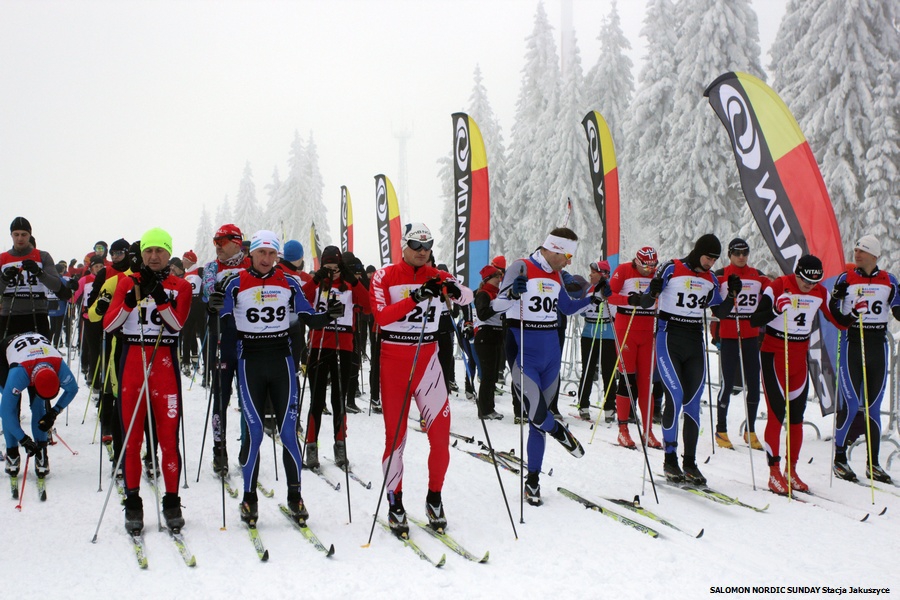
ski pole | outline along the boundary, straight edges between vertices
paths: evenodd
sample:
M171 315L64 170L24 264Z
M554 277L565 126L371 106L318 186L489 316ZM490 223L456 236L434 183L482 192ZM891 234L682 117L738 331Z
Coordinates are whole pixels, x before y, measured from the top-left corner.
M159 331L151 362L147 364L147 358L144 340L143 318L147 313L141 314L142 307L140 305L142 299L139 285L135 285L135 295L137 300L138 320L140 332L140 343L142 363L147 384L144 388L148 423L149 439L147 450L151 455L151 464L153 471L153 482L158 491L160 487L158 474L160 471L157 461L155 434L155 419L153 419L153 409L150 398L149 379L152 368L152 361L161 339L164 327L160 324ZM155 493L158 523L158 530L163 532L159 494ZM136 403L135 412L139 411ZM163 285L159 281L156 285ZM137 403L141 401L140 396Z
M337 360L338 374L336 382L332 381L332 385L336 385L338 390L338 396L340 403L339 407L341 412L339 420L343 431L345 455L347 457L347 448L346 443L347 439L346 414L346 399L344 395L346 391L341 384L344 373L342 367L339 332L335 326L336 360ZM345 475L345 484L347 495L348 522L352 524L352 517L349 478L349 458L347 464L344 465L342 469ZM337 431L334 436L337 437ZM322 337L324 338L324 332Z
M208 403L201 442L201 449L199 454L198 467L196 482L199 482L200 472L202 465L203 454L205 449L205 443L207 431L209 425L214 393L213 395L214 388L218 380L218 356L221 343L221 331L217 323L216 342L216 354L214 362L216 373L216 382L208 381L209 388L208 393ZM216 317L210 314L208 321ZM208 361L208 357L204 358L205 366ZM209 328L208 324L206 331L208 336ZM224 480L222 483L224 493Z
M486 419L480 419L487 443L488 448L497 477L501 492L514 534L514 538L518 541L518 537L513 515L512 515L507 496L501 479L497 462L497 458L486 426ZM471 376L467 358L467 354L464 351L462 355L466 368L466 377L475 395L476 403L476 407L478 404L478 391ZM462 347L462 342L463 338L455 321L453 321L453 326L457 339L458 344ZM449 309L450 299L445 299L447 304Z
M618 337L614 329L613 334L617 350L616 360L613 367L613 372L618 372L619 365L623 364L623 375L626 375L624 364L621 360L621 352L618 350L619 346ZM623 346L626 344L637 306L634 306L632 310L621 344ZM588 444L592 444L596 431L599 427L602 412L601 410L592 426L592 434ZM604 406L614 386L612 384L606 388L603 401L600 406Z
M378 496L378 501L370 530L368 541L362 547L367 548L370 546L387 482L388 477L396 448L400 430L410 401L410 391L416 368L420 351L428 322L428 313L430 309L433 298L429 297L422 317L422 324L412 362L409 376L395 431L394 437L392 441L387 464L384 470L384 474L380 492Z
M715 430L713 418L713 405L711 388L710 365L707 340L708 328L708 321L705 307L702 312L703 318L703 330L702 334L703 352L705 358L706 374L706 382L708 401L710 425L710 430L712 453L714 456L716 447L715 438Z
M790 434L791 425L790 412L790 395L789 372L788 320L787 309L783 313L784 345L785 375L785 387L784 391L785 403L786 441L786 458L788 494L789 502L792 498L791 470L790 459L791 455Z
M747 422L747 440L751 439L749 431L750 418L747 387L746 371L747 367L744 362L743 345L743 341L741 329L741 321L738 317L736 321L738 330L738 337L737 341L738 345L739 360L741 365L741 370L742 392ZM754 491L756 490L755 473L753 455L753 449L751 445L749 454L750 460L752 486Z
M26 488L26 482L30 459L31 455L27 453L26 458L26 462L24 467L22 484L21 489L19 493L19 501L15 508L16 510L21 512L24 497L24 493Z
M837 428L836 424L838 409L841 399L840 387L841 357L842 330L838 330L838 334L836 356L836 363L837 367L835 377L834 399L835 405L833 411L833 424L832 437L831 460L831 464L834 465L835 454L836 450L836 432ZM831 468L829 478L829 487L833 486L834 469Z
M525 400L524 387L524 303L521 298L518 299L519 305L519 396L520 405L519 409L520 415L519 431L520 453L523 462L520 471L520 523L524 525L524 492L526 464L526 455L524 449ZM526 268L523 262L520 268L520 276L526 276ZM511 286L511 282L507 288Z
M70 451L72 455L78 455L78 451L72 449L58 433L58 430L54 427L53 431L53 435L55 435L58 440Z
M875 505L874 471L871 436L871 426L869 404L869 399L865 351L865 345L864 326L862 313L858 313L858 320L860 336L861 352L861 358L863 381L863 385L866 426L866 434L869 476L870 481L871 497L872 504Z
M602 334L602 329L601 318L605 305L605 301L599 305L597 319L593 325L592 335L588 355L586 359L578 392L579 408L581 403L581 398L584 392L584 387L589 378L592 380L593 376L593 370L592 366L594 346L597 339L597 335L598 325L601 325L600 329ZM590 369L590 374L587 373ZM602 405L601 412L602 414Z

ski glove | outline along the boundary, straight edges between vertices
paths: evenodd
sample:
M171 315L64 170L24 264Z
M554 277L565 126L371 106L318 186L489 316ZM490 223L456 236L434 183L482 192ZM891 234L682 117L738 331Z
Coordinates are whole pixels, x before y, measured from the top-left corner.
M527 284L528 280L526 275L520 273L513 281L510 288L509 295L512 299L517 300L521 297L521 295L527 291Z
M326 309L326 313L331 320L335 320L343 316L345 311L344 305L339 299L335 298L329 298Z
M3 280L9 285L15 285L18 281L19 269L15 267L11 266L3 270L2 275Z
M782 314L788 307L792 305L792 298L790 294L783 294L777 298L775 302L775 309L778 314Z
M847 297L849 284L845 279L836 283L833 288L832 293L832 297L836 299L841 300Z
M208 300L208 308L212 311L217 312L221 311L224 307L224 293L219 291L215 291L210 293Z
M637 307L641 306L641 300L642 294L634 292L636 293L630 293L627 298L628 305L633 307Z
M103 316L107 311L109 307L111 301L111 297L107 292L101 291L101 292L95 303L95 311L98 315Z
M451 280L445 280L444 283L444 289L447 297L456 300L460 298L462 294L461 290L455 282Z
M651 297L655 299L659 296L662 291L663 287L663 280L659 277L654 277L650 282L648 290Z
M472 340L474 336L474 330L472 322L465 322L462 328L462 334L465 340Z
M26 452L28 456L34 456L38 451L38 446L36 442L30 437L26 434L19 442L19 444Z
M42 269L37 264L34 260L29 259L22 262L22 268L33 275L38 276L42 274Z
M60 412L58 408L54 407L49 410L38 422L38 428L43 432L47 432L52 428L59 413Z
M158 278L156 273L146 266L142 266L137 273L133 274L132 277L136 285L140 287L141 297L150 297L159 283Z
M853 307L852 312L853 316L856 317L869 312L868 301L860 299L856 301Z
M410 296L417 304L427 299L437 297L441 294L441 283L437 277L435 277L428 280L418 288L417 288L411 292Z
M324 281L331 281L332 277L331 270L323 266L316 271L313 276L313 281L317 286Z
M354 272L345 264L341 263L339 266L339 272L342 280L352 287L358 282L358 280Z
M733 298L737 296L741 292L742 288L742 284L741 280L739 276L735 274L730 274L727 280L728 295Z

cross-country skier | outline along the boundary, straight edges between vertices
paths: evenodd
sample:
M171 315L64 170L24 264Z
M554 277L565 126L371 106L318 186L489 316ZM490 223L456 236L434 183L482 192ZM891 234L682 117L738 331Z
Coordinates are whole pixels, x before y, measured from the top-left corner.
M749 318L759 303L762 293L769 284L768 278L759 270L748 265L750 250L748 243L740 238L735 238L728 244L728 257L731 264L715 272L720 281L720 293L724 298L728 293L728 280L732 274L739 276L742 288L735 299L733 311L721 317L719 325L720 351L719 355L722 379L717 402L717 415L715 441L719 447L733 449L733 444L727 434L727 415L731 396L736 384L740 384L743 377L747 408L747 430L744 434L744 441L754 449L763 449L755 432L756 413L758 409L760 392L759 361L759 328L750 326Z
M580 337L582 368L582 372L579 382L579 417L585 420L592 420L589 409L594 377L599 365L602 378L602 390L608 390L614 380L616 353L612 315L607 301L602 306L591 303L582 313L585 322ZM610 264L606 259L590 263L589 283L594 290L609 286ZM600 410L612 410L615 404L614 398L607 394L605 404Z
M47 432L52 428L57 416L74 398L78 390L76 381L61 355L44 336L37 333L24 333L9 336L0 343L0 414L6 446L6 471L12 478L18 475L21 463L19 449L20 445L30 455L35 456L35 472L41 479L50 473L47 449L48 439ZM22 393L27 389L31 392L32 438L24 432L19 422L19 407ZM50 408L50 401L56 397L61 387L64 391L54 406Z
M887 381L889 352L886 332L890 315L900 321L900 293L897 277L878 268L877 261L881 254L881 243L874 235L863 235L854 248L854 260L856 268L839 276L834 285L829 307L835 318L850 329L841 337L839 370L840 400L838 405L833 472L837 477L852 481L857 479L849 465L846 454L847 447L867 431L864 401L868 402L871 455L871 474L868 465L865 471L866 476L883 483L892 483L892 479L879 465L881 426L880 412Z
M573 300L564 289L560 273L573 257L577 248L577 235L570 229L562 227L553 229L539 248L528 258L515 260L508 268L501 285L502 293L491 303L495 310L503 311L517 350L510 364L511 379L514 387L520 392L528 418L527 466L528 474L525 483L524 497L531 505L541 505L539 477L545 448L545 437L548 433L573 455L580 458L584 453L583 447L562 423L555 420L549 408L558 391L561 354L558 329L560 313L570 315L576 313L592 302L598 303L603 299L598 295L590 295L580 300Z
M189 314L191 301L191 287L186 281L171 274L168 265L172 249L172 237L161 228L153 228L144 233L140 239L142 265L136 274L120 278L103 323L108 335L121 329L124 345L118 369L120 426L125 433L134 419L130 435L126 435L124 452L125 502L125 525L128 532L142 531L143 525L143 504L139 494L142 469L140 452L149 402L161 453L160 471L164 479L163 515L170 530L180 530L184 524L178 492L182 461L178 446L178 427L182 409L181 384L177 349L179 332Z
M233 316L237 332L237 368L242 412L248 433L243 439L240 455L244 481L244 494L241 507L241 519L250 524L258 519L258 499L256 488L259 466L259 451L264 435L263 424L266 402L270 401L275 413L284 450L283 456L287 486L287 505L294 520L303 525L310 516L301 495L301 479L302 460L296 429L298 414L298 396L296 374L290 346L289 329L289 313L295 313L313 328L320 328L344 310L338 302L331 303L326 312L315 314L303 295L300 285L276 266L281 246L276 234L267 230L259 230L252 237L249 250L251 265L226 280L223 292L212 292L210 303L223 316Z
M730 277L727 287L728 294L724 301L720 293L718 280L711 270L721 252L721 243L714 234L704 234L696 241L693 249L686 258L668 261L650 283L649 289L641 298L642 306L651 306L654 300L658 301L658 328L656 340L657 366L666 389L666 400L663 413L664 473L667 479L676 482L685 481L700 485L707 483L696 463L696 447L698 442L700 406L706 375L705 351L703 319L705 309L712 306L719 317L732 311L735 296L740 290L741 284L737 275ZM679 467L676 452L678 444L678 420L683 408L685 415L683 430L683 470Z
M790 475L790 488L795 491L808 491L808 487L796 474L796 466L803 439L803 419L807 400L808 386L807 355L810 337L816 313L820 311L839 328L828 306L828 291L819 283L823 278L823 268L820 259L810 254L798 259L794 274L778 277L764 292L758 308L751 317L751 326L767 325L760 353L763 388L768 408L768 415L764 438L764 445L770 470L768 489L778 494L788 495L788 481L780 470L780 435L789 409L790 416L788 427L789 455L785 473Z
M449 460L450 409L447 390L437 353L438 319L446 296L459 305L469 304L473 297L471 290L461 285L448 273L439 271L429 264L434 239L428 227L421 223L410 223L405 226L401 241L402 261L376 271L370 285L370 300L376 323L380 330L381 359L380 389L385 427L385 445L382 462L385 473L390 525L396 535L408 534L408 523L402 499L403 471L403 452L406 444L407 418L411 401L415 400L430 443L428 489L426 500L426 512L430 525L437 530L446 528L447 522L441 494Z
M491 304L498 294L503 272L494 266L487 265L480 270L482 282L474 296L475 312L475 330L474 347L480 363L481 374L477 398L479 419L499 420L503 418L502 414L496 411L495 402L496 387L504 362L503 342L504 338L503 313L495 310Z

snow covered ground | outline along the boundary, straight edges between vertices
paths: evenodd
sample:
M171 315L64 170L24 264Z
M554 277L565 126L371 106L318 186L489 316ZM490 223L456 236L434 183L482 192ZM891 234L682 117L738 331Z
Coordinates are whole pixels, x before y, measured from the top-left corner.
M494 598L524 595L581 598L692 598L709 595L714 586L781 586L889 588L900 592L896 553L900 520L900 489L876 493L873 508L869 489L837 480L829 490L829 445L807 426L799 473L812 488L843 503L826 510L752 490L748 449L740 444L735 451L712 450L706 408L698 455L711 486L756 506L771 505L765 513L716 504L658 484L658 506L649 483L642 483L643 454L614 446L615 429L601 425L592 444L590 424L569 418L571 429L587 448L584 458L574 459L549 437L544 467L553 476L542 476L543 507L524 506L524 523L520 523L519 477L500 470L519 540L515 539L493 467L454 449L443 495L452 535L475 554L491 550L488 564L470 563L414 527L411 535L435 559L446 551L446 566L435 570L377 525L370 547L366 547L381 481L380 458L385 434L381 416L363 413L349 416L348 452L355 472L373 484L369 490L350 480L350 505L342 473L326 462L329 477L343 482L339 493L314 474L304 472L303 491L315 533L337 552L327 559L298 534L277 510L286 493L283 475L276 482L271 445L264 446L261 481L277 493L271 500L260 496L260 533L272 557L261 564L238 517L238 501L225 498L226 528L222 527L222 491L211 472L209 447L197 482L199 450L207 404L206 390L185 380L188 489L181 489L186 521L185 536L198 561L195 569L186 568L166 534L157 531L151 491L144 484L145 536L150 569L140 572L123 528L123 514L114 490L96 542L91 543L108 487L109 464L103 459L102 492L98 490L99 444L92 444L96 412L91 406L86 423L81 424L88 396L84 389L58 424L59 433L79 455L73 455L60 444L52 446L47 502L39 502L32 473L26 486L22 512L16 512L4 477L5 501L0 501L0 529L8 548L0 562L5 598L38 593L45 597L197 598L252 593L261 598L290 594L309 598L364 597ZM642 504L689 532L706 531L699 540L636 515L635 519L661 531L657 540L576 504L555 491L561 485L592 499L642 497ZM427 438L410 429L405 456L405 504L414 516L425 517ZM509 394L497 399L505 420L487 424L496 449L519 449L519 427L514 425ZM452 431L486 440L473 403L454 395ZM765 488L767 469L763 452L753 454L757 488ZM731 438L736 439L743 409L738 395L730 415ZM826 435L832 426L812 404L806 415ZM320 453L331 457L331 420L325 419ZM237 412L230 423L232 462L237 456ZM861 446L851 456L852 466L861 474L866 460ZM649 459L654 472L661 473L662 453L651 449ZM478 445L459 442L461 446L477 452ZM765 597L772 594L747 594L730 597ZM882 465L893 447L885 444ZM777 597L803 596L786 590ZM900 479L895 460L891 475ZM607 504L630 518L634 514Z

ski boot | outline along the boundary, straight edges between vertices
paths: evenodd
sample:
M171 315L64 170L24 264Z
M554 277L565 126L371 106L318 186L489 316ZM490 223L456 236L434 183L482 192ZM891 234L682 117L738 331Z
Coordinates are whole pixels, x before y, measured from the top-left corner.
M143 526L143 507L141 497L135 492L126 495L124 503L125 515L125 527L127 532L133 535L138 535L142 532Z
M579 418L586 421L591 421L592 419L589 408L585 407L586 408L580 408L579 411Z
M258 519L258 496L254 493L245 493L240 508L240 517L243 522L254 527Z
M309 513L301 496L299 499L290 500L290 498L287 503L291 518L300 526L305 526L309 517Z
M382 405L380 400L376 398L370 398L370 405L371 411L377 414L382 414Z
M433 492L429 490L426 499L426 515L429 522L429 526L437 532L442 533L447 527L447 521L444 510L441 497L441 492Z
M706 478L702 474L699 470L695 459L691 458L692 459L685 459L683 463L683 473L685 481L690 484L696 486L705 486L707 482Z
M572 455L578 458L582 457L584 454L584 448L565 426L560 423L558 423L551 435L553 437Z
M745 431L743 435L744 442L749 445L751 449L756 450L763 450L763 447L758 438L756 432L747 432Z
M540 492L539 476L539 472L529 472L526 478L524 491L525 493L525 501L532 506L541 506L543 503Z
M229 473L228 458L226 446L220 443L215 443L213 449L213 469L215 474L221 477L227 477Z
M42 479L49 475L49 460L48 455L47 442L38 442L38 451L35 456L35 471L37 478Z
M790 467L790 478L791 487L793 491L802 492L809 492L809 487L799 477L796 472L796 463L792 463ZM788 475L789 474L785 473L785 479L788 480Z
M619 431L617 439L618 444L626 448L632 449L636 448L636 446L630 435L627 423L619 423Z
M657 449L661 449L663 448L662 444L655 436L651 428L647 434L647 446L651 448Z
M733 443L730 440L727 432L715 432L715 441L717 446L721 448L728 449L734 449Z
M346 452L346 446L344 441L336 441L333 448L334 452L334 459L335 465L342 469L349 468L349 463Z
M178 494L166 492L163 497L162 502L162 512L166 527L174 533L178 533L185 524L181 509L180 498Z
M770 465L770 475L768 483L769 489L776 494L786 496L788 493L788 483L784 476L781 472L777 463Z
M865 472L867 478L873 479L874 481L889 484L893 484L892 478L877 464L871 466L871 474L868 465Z
M397 537L404 538L408 538L409 528L407 515L402 502L402 492L388 492L388 499L389 503L388 520L390 529Z
M677 456L674 450L671 452L666 452L664 460L664 464L663 471L666 478L669 482L676 483L683 483L685 480L685 476L678 464Z
M11 477L17 477L19 473L21 461L18 447L7 448L7 453L5 459L5 472Z
M448 385L449 389L450 392L457 393L459 392L459 388L455 381L450 381Z
M603 410L604 419L604 423L610 424L616 419L615 411L611 409Z
M357 414L361 412L361 409L353 402L347 402L345 409L346 413L351 414Z
M305 465L307 469L314 470L320 468L320 462L318 456L318 449L317 442L308 442L306 446L306 458Z
M149 453L144 454L143 462L144 472L149 481L159 480L161 476L159 468L159 462L157 458L156 462L157 468L154 470L153 463L154 457Z

